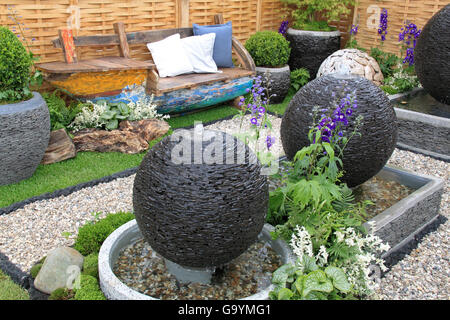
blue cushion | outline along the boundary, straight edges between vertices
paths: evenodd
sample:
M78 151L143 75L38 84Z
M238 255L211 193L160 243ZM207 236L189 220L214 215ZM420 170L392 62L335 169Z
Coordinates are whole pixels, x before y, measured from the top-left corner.
M201 35L209 33L215 33L216 35L213 51L213 59L218 67L234 67L232 60L232 25L230 21L224 24L204 26L193 24L193 31L194 35Z

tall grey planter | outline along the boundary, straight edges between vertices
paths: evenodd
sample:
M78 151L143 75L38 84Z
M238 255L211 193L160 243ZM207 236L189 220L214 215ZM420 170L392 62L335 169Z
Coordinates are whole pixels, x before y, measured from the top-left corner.
M5 185L15 183L28 178L32 176L43 157L49 141L50 133L50 118L48 108L45 101L38 92L33 92L33 97L29 100L17 103L4 105L0 105L0 185Z
M336 51L340 50L340 42L341 36L339 31L321 32L323 31L307 31L288 28L286 35L286 39L290 42L291 50L290 58L288 63L292 71L296 69L305 68L309 71L311 76L314 77L317 73L323 61L330 55Z
M267 88L269 92L270 99L269 103L271 104L284 102L283 101L289 91L290 85L290 69L288 65L282 67L276 68L256 67L256 73L258 76L262 76L263 82Z

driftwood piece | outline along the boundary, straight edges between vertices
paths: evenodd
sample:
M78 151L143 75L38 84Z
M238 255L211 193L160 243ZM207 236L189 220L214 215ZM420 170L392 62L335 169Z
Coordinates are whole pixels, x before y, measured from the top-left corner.
M49 164L59 162L68 159L76 157L76 151L75 146L71 139L66 132L64 128L50 132L50 138L49 143L43 158L40 164Z

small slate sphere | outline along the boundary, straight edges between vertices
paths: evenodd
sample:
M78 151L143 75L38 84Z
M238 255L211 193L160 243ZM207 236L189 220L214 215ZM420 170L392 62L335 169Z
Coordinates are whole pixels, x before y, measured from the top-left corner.
M414 51L415 61L415 70L419 80L422 85L429 94L437 100L443 103L450 105L450 4L448 4L433 16L427 23L423 29L419 37Z
M346 146L342 159L343 163L344 175L340 180L350 187L356 186L366 181L378 173L385 165L395 148L397 137L397 121L394 109L386 95L369 80L355 75L333 73L313 80L299 90L290 103L283 117L280 129L282 144L288 158L293 159L297 151L310 144L308 137L308 133L313 122L313 108L318 106L322 109L334 108L336 102L333 93L339 98L344 87L350 91L355 90L358 108L352 114L346 132L352 132L355 125L354 119L360 115L364 117L359 130L361 136L355 135Z
M261 167L255 155L244 143L232 136L220 131L204 130L197 128L189 130L177 130L170 136L165 138L148 151L137 172L134 183L133 204L137 223L144 237L151 247L163 257L184 267L203 268L222 265L237 257L245 251L255 242L263 227L268 207L268 188L267 177L260 174Z

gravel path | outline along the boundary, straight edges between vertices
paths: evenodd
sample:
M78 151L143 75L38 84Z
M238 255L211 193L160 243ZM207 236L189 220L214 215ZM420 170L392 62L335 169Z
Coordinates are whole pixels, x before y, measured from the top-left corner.
M101 212L100 218L109 212L132 211L132 188L134 175L74 192L67 196L35 202L11 213L0 217L0 251L24 271L29 271L33 264L54 247L72 245L79 227L94 218L93 213ZM450 299L450 287L449 282L450 274L449 253L450 245L449 232L450 224L448 220L435 231L425 236L417 248L391 269L381 281L374 299ZM450 193L450 164L413 153L396 149L389 163L409 170L443 178L446 184L441 206L441 214L450 219L449 197ZM231 133L239 131L239 122L234 119L215 123L206 127ZM274 135L278 137L281 118L271 117ZM280 156L284 154L279 138L270 151ZM67 238L62 234L66 232L72 233ZM248 123L247 118L244 127Z

